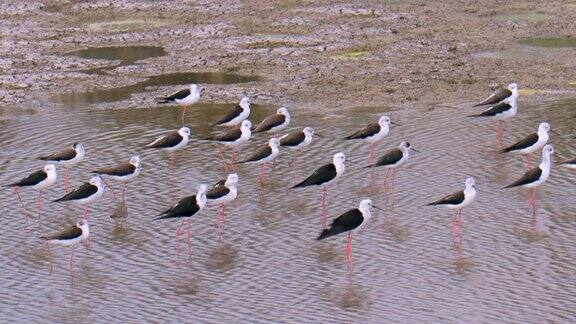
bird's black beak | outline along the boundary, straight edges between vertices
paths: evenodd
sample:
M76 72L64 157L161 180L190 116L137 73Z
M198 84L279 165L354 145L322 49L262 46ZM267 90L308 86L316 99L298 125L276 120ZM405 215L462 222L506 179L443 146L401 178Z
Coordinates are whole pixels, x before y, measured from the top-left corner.
M562 135L557 132L551 129L550 128L550 132L557 135L561 136Z
M358 162L350 160L346 160L346 162L351 164L355 164Z
M402 125L391 121L390 123L397 126L402 126Z
M324 138L326 136L320 135L322 134L315 133L314 135L321 138Z
M381 208L374 205L372 205L372 207L379 210L383 211L385 210Z
M417 152L417 153L421 153L422 152L416 149L412 148L411 149L411 150Z

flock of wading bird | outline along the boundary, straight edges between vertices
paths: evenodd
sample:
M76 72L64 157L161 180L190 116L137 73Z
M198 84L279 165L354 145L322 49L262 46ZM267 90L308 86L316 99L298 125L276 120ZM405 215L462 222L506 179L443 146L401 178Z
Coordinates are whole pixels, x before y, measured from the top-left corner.
M224 161L224 149L231 148L230 163L224 162L224 167L227 178L219 181L211 187L201 183L196 194L183 198L160 214L156 219L182 218L176 234L177 242L187 220L187 242L190 247L190 218L204 209L207 204L217 204L217 237L221 238L225 206L236 199L238 176L235 172L237 164L249 163L258 164L260 169L259 183L263 185L265 174L265 165L273 162L279 153L279 146L293 150L292 164L295 160L297 152L309 146L313 140L315 130L309 126L276 138L277 132L284 130L290 124L291 118L288 108L280 107L275 114L267 117L254 128L248 118L250 114L250 99L244 96L238 104L212 126L229 127L222 134L203 139L222 143L220 154ZM38 191L37 209L39 217L43 207L42 193L57 183L56 164L64 169L64 185L66 194L53 202L74 202L84 207L83 218L76 224L54 234L41 236L48 243L72 247L70 262L70 276L73 283L73 269L74 247L83 240L89 248L89 235L88 212L89 206L101 198L108 186L116 200L116 195L105 179L121 182L121 201L125 209L126 183L138 176L141 170L141 162L138 156L131 157L129 161L113 166L94 170L95 175L89 181L70 191L67 171L85 158L85 151L82 144L76 142L72 147L41 157L47 164L43 168L8 186L13 187L17 195L27 222L30 215L20 197L19 188L28 187ZM291 188L318 186L323 187L322 204L322 230L317 239L321 240L342 233L347 233L346 254L347 270L351 263L352 235L371 219L371 208L382 209L374 206L371 199L362 199L358 206L335 218L327 227L327 187L336 181L345 172L346 154L339 152L333 155L332 162L320 167L307 178ZM536 208L536 188L548 180L551 166L551 156L554 152L553 146L547 143L549 139L548 132L553 132L549 124L543 121L538 127L537 131L501 151L519 153L527 156L527 171L522 177L504 188L523 187L531 189L530 205L534 216ZM392 120L384 114L376 123L371 123L344 139L351 140L363 140L371 144L369 168L381 167L387 170L385 181L391 176L393 193L395 178L394 170L409 159L411 151L416 151L408 142L403 141L395 148L375 159L375 144L387 136ZM517 84L513 83L474 106L488 106L485 110L469 117L480 117L493 118L498 122L497 131L498 146L502 145L503 133L502 121L516 116L518 91ZM465 182L465 189L432 202L427 205L440 205L455 210L452 226L452 230L458 232L462 209L474 202L478 191L474 177L468 177ZM145 147L152 149L162 149L171 153L171 166L174 160L174 152L183 148L188 144L191 133L189 127L182 127L157 139ZM187 107L195 104L200 100L201 86L193 84L187 88L161 99L160 103L176 103L183 106L182 119L183 124ZM270 132L274 134L267 144L260 147L249 157L237 162L236 155L238 147L248 143L253 133ZM531 155L542 150L542 163L531 169ZM576 169L576 159L561 163L566 167ZM125 219L119 218L121 226ZM461 240L457 233L456 238Z

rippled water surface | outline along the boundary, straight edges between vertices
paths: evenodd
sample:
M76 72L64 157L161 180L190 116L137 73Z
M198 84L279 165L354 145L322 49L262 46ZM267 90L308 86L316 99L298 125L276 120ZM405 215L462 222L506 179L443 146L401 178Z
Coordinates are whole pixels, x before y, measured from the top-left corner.
M214 131L207 127L228 105L200 105L188 110L187 120L194 137L186 149L178 153L174 172L170 171L168 156L162 152L143 150L142 146L166 131L179 127L180 107L160 107L152 109L92 110L85 106L35 112L0 109L0 185L8 183L43 166L35 157L78 141L85 143L86 160L70 171L74 186L88 179L92 169L126 160L135 153L142 156L143 174L128 185L128 216L124 229L116 228L110 216L117 205L108 192L91 210L92 249L77 247L75 288L71 288L68 273L69 248L53 248L56 269L50 280L48 276L49 258L39 236L76 221L82 210L74 205L47 203L43 217L25 224L14 193L4 187L0 196L2 215L0 219L0 294L0 318L31 322L59 321L114 322L124 321L287 322L508 323L575 323L576 215L575 172L554 166L550 180L539 190L538 219L532 220L526 190L498 190L524 173L524 161L521 157L496 155L494 122L464 118L475 110L466 105L391 110L384 107L351 108L327 114L311 114L292 107L293 127L313 126L323 136L299 156L296 171L289 168L290 154L283 151L261 194L257 181L257 165L239 166L239 198L228 206L223 241L216 241L215 206L210 206L192 219L192 257L187 259L187 246L181 242L177 255L174 237L178 220L151 221L158 213L183 196L194 193L199 183L213 183L223 177L217 145L198 140ZM326 162L338 151L344 151L357 164L349 164L344 176L328 190L330 219L356 206L360 198L369 197L386 212L376 211L372 221L354 239L354 271L347 277L344 262L345 235L318 242L314 240L320 231L319 188L287 189ZM341 138L387 111L401 126L393 126L389 136L378 145L379 154L407 140L419 151L399 171L395 208L387 202L382 187L382 169L370 181L370 171L361 168L367 163L368 146L362 142L344 142ZM545 120L566 137L552 136L557 160L576 157L573 135L576 127L573 108L576 101L531 104L521 98L518 117L506 124L505 143L510 143L537 129L538 122ZM478 201L464 212L464 243L459 251L453 251L450 235L451 211L425 206L428 202L464 187L465 176L475 175L480 192ZM252 121L258 121L278 107L255 105ZM267 135L260 135L240 153L243 158L267 140ZM62 181L45 195L48 201L63 195ZM34 209L35 193L25 189L22 194L29 208Z

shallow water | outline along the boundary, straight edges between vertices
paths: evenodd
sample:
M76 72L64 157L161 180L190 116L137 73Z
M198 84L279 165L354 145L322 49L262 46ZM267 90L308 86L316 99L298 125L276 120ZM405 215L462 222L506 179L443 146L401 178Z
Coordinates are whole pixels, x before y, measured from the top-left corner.
M555 16L551 15L534 12L526 12L522 13L511 13L496 15L490 17L497 20L501 20L517 22L537 22L549 20L555 18Z
M143 59L165 56L167 53L163 47L153 46L114 46L110 47L90 47L83 49L69 52L65 55L89 59L94 59L109 60L113 61L117 60L121 61L123 65L129 65Z
M541 47L550 47L554 48L569 47L576 47L576 38L561 38L549 37L547 38L526 38L521 40L520 43L524 45L534 46Z
M488 51L480 52L472 54L473 57L478 58L500 59L507 60L533 60L546 58L546 53L539 51L531 49L506 49L508 50L496 51Z
M468 106L425 106L402 110L364 107L317 115L292 109L293 127L313 126L323 136L299 156L296 172L289 167L290 153L282 152L261 196L257 181L257 165L239 166L239 198L228 207L223 242L216 241L215 206L208 207L192 219L192 257L188 261L186 244L180 244L180 255L174 251L177 220L151 221L154 216L181 197L194 193L199 182L213 183L223 177L216 144L198 140L213 131L207 127L228 105L202 105L189 109L187 120L194 136L188 147L177 155L175 171L171 173L167 154L145 150L141 147L164 132L179 127L180 107L115 110L92 110L86 107L16 114L0 107L0 184L6 184L43 165L31 158L80 140L87 149L87 159L71 171L73 186L89 178L91 169L142 155L143 174L128 186L128 219L124 229L115 228L110 216L116 205L109 193L91 209L92 250L79 245L75 264L76 284L71 289L68 274L69 249L54 248L55 271L50 281L48 274L49 258L38 236L58 229L81 215L81 209L73 205L47 203L43 217L25 224L14 194L5 188L0 198L3 214L0 220L0 263L2 303L0 318L31 322L83 320L90 322L128 321L277 322L431 322L438 323L507 322L512 323L575 322L574 284L576 220L574 190L576 172L554 167L550 180L540 189L537 225L533 228L527 193L520 189L498 190L524 172L522 157L495 155L495 125L492 121L464 118L474 110ZM344 177L329 189L330 219L355 206L363 197L371 197L385 212L376 211L372 221L354 239L354 272L348 277L344 266L344 235L321 242L314 241L320 231L319 188L292 190L286 189L342 150L357 164L349 164ZM419 151L399 170L395 208L387 204L382 187L382 170L371 183L369 171L360 168L366 164L369 147L362 142L343 142L341 138L387 111L398 124L378 146L379 154L407 140ZM527 103L521 97L518 117L506 124L505 143L512 142L535 130L539 121L546 120L563 135L575 134L576 120L572 117L575 100L550 103ZM466 176L475 175L480 191L478 202L464 211L465 240L458 254L452 250L450 235L451 211L424 206L428 202L462 188ZM572 139L552 135L557 160L576 157ZM252 121L259 121L277 107L255 106ZM240 153L243 158L268 138L261 134ZM62 182L45 194L48 201L63 194ZM34 208L35 192L22 191L29 208Z

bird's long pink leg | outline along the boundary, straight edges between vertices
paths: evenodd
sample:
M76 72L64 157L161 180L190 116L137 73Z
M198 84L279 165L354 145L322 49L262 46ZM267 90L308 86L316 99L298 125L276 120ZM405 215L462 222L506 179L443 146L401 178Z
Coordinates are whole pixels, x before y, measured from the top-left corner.
M122 204L126 205L125 204L125 200L126 188L127 184L125 182L121 182L121 196Z
M531 196L530 200L530 204L532 208L532 214L535 215L536 213L536 188L532 188Z
M224 153L226 148L227 147L223 146L219 149L219 154L223 164L223 173L226 174L228 173L228 166L225 157Z
M502 146L503 134L503 125L501 120L499 120L497 124L497 143L498 147L500 147Z
M373 179L375 170L374 164L375 154L375 144L374 142L371 146L369 162L372 167L371 168L371 176Z
M223 228L224 216L225 205L222 203L221 203L218 208L217 225L218 225L217 232L217 237L218 241L221 241L222 236L223 232Z
M26 224L27 223L29 219L29 213L26 208L20 195L20 191L18 187L14 187L14 190L17 195L17 197L21 206L22 207L25 219Z
M183 218L180 224L177 229L176 236L176 241L178 241L180 237L183 226L184 226L185 218Z
M391 198L391 204L392 208L394 208L395 200L395 194L396 176L396 170L394 169L391 170L392 176L392 181Z
M88 220L88 210L90 205L86 205L85 207L84 205L84 209L83 218L84 220Z
M69 191L69 170L68 168L64 168L64 185L65 193L67 194Z
M347 273L350 273L352 268L352 232L348 232L348 234L346 246L346 263Z
M116 194L115 192L105 179L103 179L103 181L106 186L111 192L114 200L116 200Z
M187 108L187 106L184 106L183 109L181 117L181 122L183 127L185 124L185 116Z
M175 166L175 153L174 151L170 153L170 168L171 172L174 172Z
M217 238L221 237L220 236L220 232L221 222L220 224L221 218L221 208L222 204L219 204L218 208L217 209L216 223L217 227Z
M388 181L389 176L390 172L391 169L387 169L386 174L385 172L384 182L383 180L384 193L386 194L387 191Z
M181 234L183 226L184 226L185 219L184 217L181 221L181 222L177 229L176 234L176 238L175 247L176 255L178 258L179 254L179 244L178 244Z
M74 274L73 270L74 252L74 247L71 248L70 266L70 275L71 285L73 288L74 284Z
M260 164L259 167L260 171L259 178L260 186L262 187L264 183L265 170L264 169L264 164Z
M38 190L37 208L38 213L38 217L39 219L41 215L42 203L42 190Z
M188 255L189 259L190 259L192 255L191 244L191 222L189 218L187 220L187 240L189 253Z
M327 227L327 219L328 215L327 206L327 188L325 187L323 188L322 201L322 215L321 219L322 227L325 228Z
M527 157L527 170L530 170L531 166L531 157L532 153L529 153Z
M219 239L220 241L223 234L225 218L225 208L226 208L225 204L222 204L222 208L221 223L221 231Z
M49 262L50 260L49 267L49 277L51 280L51 276L53 271L53 256L51 252L50 246L48 242L46 242L46 245L49 257Z
M293 151L291 160L290 165L292 168L292 170L294 170L294 166L297 158L297 151Z
M232 148L231 159L231 168L232 172L235 172L236 170L236 148L234 147Z

